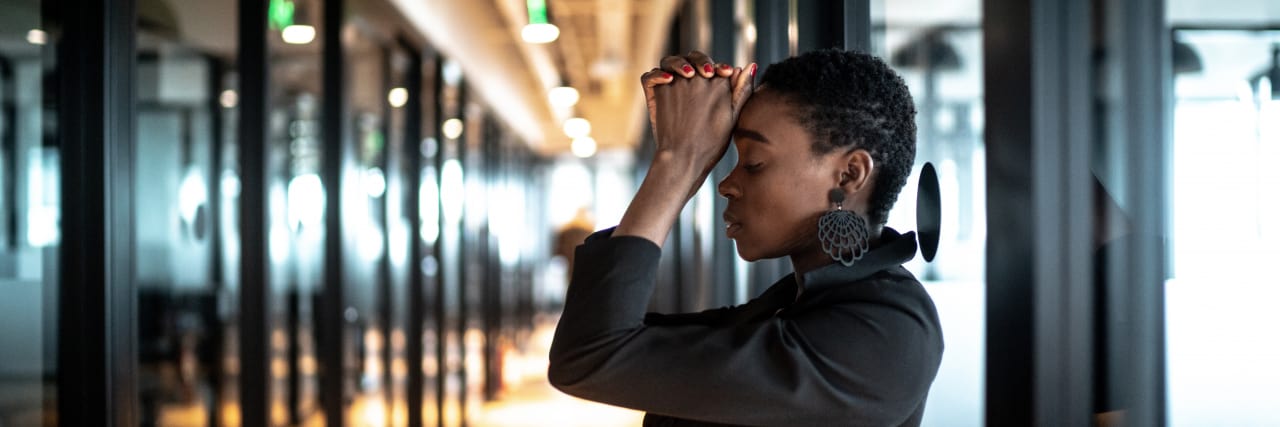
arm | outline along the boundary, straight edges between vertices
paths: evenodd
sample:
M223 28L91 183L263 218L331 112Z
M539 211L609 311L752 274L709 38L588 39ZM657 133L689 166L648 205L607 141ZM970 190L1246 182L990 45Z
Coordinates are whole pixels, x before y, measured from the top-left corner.
M904 308L873 302L850 303L793 317L785 316L721 327L699 324L672 326L644 326L644 305L653 289L660 249L647 240L634 237L609 237L606 232L595 235L577 251L583 267L576 271L551 351L550 380L561 391L587 399L683 418L723 423L758 425L898 425L919 406L932 380L938 354L921 345L934 339L930 329Z

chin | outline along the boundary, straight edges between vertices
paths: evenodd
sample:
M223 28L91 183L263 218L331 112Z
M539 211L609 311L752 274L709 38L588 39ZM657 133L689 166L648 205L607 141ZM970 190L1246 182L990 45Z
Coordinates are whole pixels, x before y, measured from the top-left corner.
M752 250L752 246L748 244L743 244L740 240L735 240L735 243L739 257L745 261L752 262L761 259L758 253Z
M744 243L739 240L735 240L738 255L745 261L752 262L763 259L778 258L778 255L770 255L767 250L763 250L759 246L748 243Z

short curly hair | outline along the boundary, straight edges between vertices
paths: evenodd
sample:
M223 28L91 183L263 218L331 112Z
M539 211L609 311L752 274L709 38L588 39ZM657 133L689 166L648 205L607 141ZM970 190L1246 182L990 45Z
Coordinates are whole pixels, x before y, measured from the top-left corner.
M779 95L796 109L797 118L814 139L812 148L815 154L826 154L838 148L867 149L879 171L869 202L868 220L874 224L883 225L910 173L914 162L916 147L915 107L910 93L902 78L880 59L866 53L833 49L825 49L805 53L770 65L761 80L762 86Z

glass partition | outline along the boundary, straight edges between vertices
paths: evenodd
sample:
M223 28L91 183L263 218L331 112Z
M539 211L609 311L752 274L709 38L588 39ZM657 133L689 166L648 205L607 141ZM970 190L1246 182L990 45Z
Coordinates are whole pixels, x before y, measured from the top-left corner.
M196 7L164 1L144 4L138 11L134 164L145 165L134 170L134 263L138 305L138 388L142 424L175 425L239 425L235 373L237 290L235 201L238 182L233 168L238 97L236 87L236 2L208 2Z
M267 37L269 81L268 85L265 193L267 197L268 311L266 316L269 335L269 414L272 423L277 425L320 424L324 418L320 403L319 350L324 341L333 337L351 338L350 334L322 330L320 318L324 285L324 252L326 240L334 237L325 233L325 199L338 196L338 189L326 187L321 178L324 144L322 113L326 97L322 89L322 55L324 47L323 2L318 0L295 0L271 15Z
M59 151L56 141L58 100L54 99L56 31L41 13L46 6L42 0L0 0L0 93L0 296L0 372L0 425L42 425L56 422L55 403L57 388L57 280L60 212Z
M1272 165L1280 156L1280 45L1280 27L1256 28L1253 24L1267 17L1251 14L1205 24L1196 1L1170 1L1173 29L1172 160L1168 246L1172 267L1165 285L1169 418L1174 426L1215 425L1271 425L1280 423L1280 416L1272 408L1280 402L1273 387L1280 382L1280 338L1273 332L1280 319L1272 305L1280 297L1271 263L1280 256L1280 200L1275 193L1280 184L1280 170ZM1242 11L1248 2L1232 1L1215 7ZM1280 17L1272 12L1270 23Z
M985 181L983 55L980 5L976 2L925 1L908 3L872 1L872 53L884 60L904 78L916 105L917 147L915 168L888 218L888 226L901 231L916 230L916 195L920 169L926 161L936 166L940 187L942 216L941 233L936 259L927 264L919 255L905 266L922 281L936 304L947 348L928 399L923 425L974 426L983 425L985 307L986 185Z

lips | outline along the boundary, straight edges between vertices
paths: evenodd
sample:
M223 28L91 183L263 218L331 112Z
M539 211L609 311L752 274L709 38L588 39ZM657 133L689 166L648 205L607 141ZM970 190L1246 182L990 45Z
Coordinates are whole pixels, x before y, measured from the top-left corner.
M737 217L726 210L722 216L726 227L725 233L727 238L733 239L738 232L742 229L742 225L737 218Z

